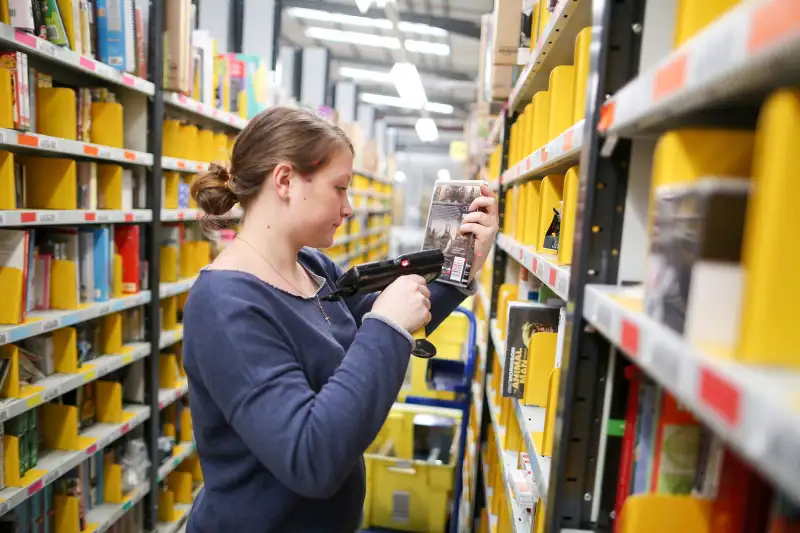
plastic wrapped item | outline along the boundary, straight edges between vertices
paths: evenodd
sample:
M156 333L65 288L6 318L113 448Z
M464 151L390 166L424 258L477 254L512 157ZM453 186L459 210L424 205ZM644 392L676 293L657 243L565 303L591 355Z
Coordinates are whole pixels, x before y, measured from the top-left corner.
M122 483L122 489L124 493L130 492L140 485L146 482L148 478L148 470L151 463L148 456L146 445L142 438L128 440L121 462L123 468Z

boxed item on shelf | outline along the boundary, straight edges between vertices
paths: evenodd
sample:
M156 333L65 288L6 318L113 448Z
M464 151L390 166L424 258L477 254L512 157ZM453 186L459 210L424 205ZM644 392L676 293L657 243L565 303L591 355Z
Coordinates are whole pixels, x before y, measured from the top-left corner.
M30 104L28 59L26 54L21 52L2 52L0 55L0 68L4 69L11 72L13 107L13 117L14 127L24 131L28 130L32 127Z
M444 252L445 260L442 270L441 281L462 286L466 286L470 277L474 250L474 234L461 235L460 228L464 217L475 199L481 196L481 185L485 182L473 181L437 181L434 186L426 228L423 249L439 249Z
M691 184L659 187L655 193L653 229L647 268L648 274L645 290L645 312L679 333L685 333L690 340L732 347L736 338L741 305L742 270L740 266L745 219L750 188L749 179L721 179L707 178Z
M496 65L514 66L517 62L517 53L520 46L521 20L520 0L494 0L493 23L491 27L490 50L491 64Z
M505 362L503 366L502 396L520 399L526 404L531 405L545 406L550 373L555 366L556 348L556 341L559 323L559 308L531 302L510 302L508 309L508 324L506 342Z

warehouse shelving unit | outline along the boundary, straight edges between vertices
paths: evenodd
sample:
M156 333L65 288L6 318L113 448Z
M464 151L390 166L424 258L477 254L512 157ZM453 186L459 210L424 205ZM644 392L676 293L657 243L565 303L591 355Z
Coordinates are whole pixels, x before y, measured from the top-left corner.
M498 193L501 229L509 212L507 193L522 184L580 166L572 261L562 265L556 256L520 242L513 234L499 233L494 251L492 278L480 289L476 301L483 313L488 369L501 369L506 346L496 326L499 285L521 274L536 278L566 304L566 324L562 324L561 373L552 457L540 457L530 436L542 430L544 409L513 400L514 423L518 424L533 468L536 487L543 504L524 531L570 532L609 531L618 526L617 487L628 388L624 367L639 368L766 481L784 501L800 505L800 416L797 409L800 374L795 367L748 363L694 343L643 311L645 259L648 250L647 217L656 136L677 128L726 127L754 128L759 108L773 90L800 84L800 19L797 3L786 0L746 0L714 4L719 13L678 46L672 42L678 2L654 0L559 0L488 139L500 145L500 163L491 185ZM512 128L535 92L545 90L553 67L573 63L572 45L579 30L592 26L590 69L586 91L585 116L543 146L513 162L510 158ZM484 499L490 532L494 533L502 522L491 505L498 491L485 476L490 467L484 459L475 497L475 520ZM505 434L491 397L496 393L487 387L481 442Z

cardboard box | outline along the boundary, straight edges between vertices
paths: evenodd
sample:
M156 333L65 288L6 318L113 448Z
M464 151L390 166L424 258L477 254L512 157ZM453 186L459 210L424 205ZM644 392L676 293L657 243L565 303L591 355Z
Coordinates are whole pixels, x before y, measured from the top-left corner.
M517 64L517 56L520 45L522 6L521 0L495 0L493 14L494 22L492 30L492 64L512 66Z
M513 75L514 71L514 66L491 66L488 78L488 85L486 88L486 93L487 99L491 101L498 100L504 100L509 97L514 86L514 79Z

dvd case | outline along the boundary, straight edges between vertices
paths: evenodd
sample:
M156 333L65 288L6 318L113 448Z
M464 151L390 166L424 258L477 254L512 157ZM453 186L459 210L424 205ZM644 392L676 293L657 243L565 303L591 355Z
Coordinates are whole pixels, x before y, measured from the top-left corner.
M470 206L475 199L481 196L481 185L487 182L475 180L466 180L462 181L435 181L425 232L423 250L438 249L443 251L445 258L440 281L460 286L466 286L469 281L474 249L474 234L459 234L463 218L469 211Z
M525 397L525 387L529 368L533 362L533 358L548 355L554 360L556 355L556 349L551 354L543 354L537 353L533 341L534 337L541 333L557 334L560 320L560 308L532 302L515 302L509 302L507 323L508 327L506 337L506 350L503 368L502 396L520 399ZM547 373L547 379L549 379L549 371L556 366L552 363ZM534 370L541 371L541 367Z

